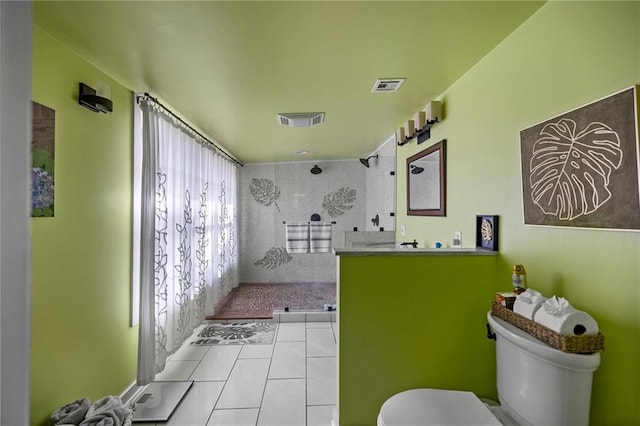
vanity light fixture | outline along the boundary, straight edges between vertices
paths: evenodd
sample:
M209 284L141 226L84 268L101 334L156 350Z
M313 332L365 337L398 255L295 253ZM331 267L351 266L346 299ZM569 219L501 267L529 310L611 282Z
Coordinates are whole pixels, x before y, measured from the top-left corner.
M396 141L398 146L402 146L409 142L412 138L417 138L417 142L419 145L430 138L430 130L433 125L441 121L442 104L438 101L430 101L426 106L424 111L418 111L415 115L413 120L408 120L403 127L399 128L396 132Z
M402 146L408 142L411 139L406 137L405 129L404 127L400 127L396 132L396 141L398 146Z
M427 121L426 118L426 111L419 111L415 114L414 119L416 129L421 129L425 126Z
M432 126L440 121L441 117L441 102L437 101L431 101L427 103L425 110L425 124L416 131L417 142L419 145L430 138L430 130Z
M414 120L407 120L404 126L405 130L405 135L411 138L415 135L416 131L416 127L415 122Z

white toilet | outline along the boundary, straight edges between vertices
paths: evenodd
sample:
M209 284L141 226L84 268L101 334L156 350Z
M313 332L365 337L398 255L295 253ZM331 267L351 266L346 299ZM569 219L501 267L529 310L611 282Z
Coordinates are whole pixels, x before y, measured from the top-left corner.
M563 352L549 346L516 327L489 314L488 318L489 324L496 334L497 387L500 406L488 406L471 392L431 389L412 389L394 395L383 404L378 417L377 426L463 425L474 426L525 425L563 426L568 425L588 425L593 372L597 369L600 363L600 354L572 354Z

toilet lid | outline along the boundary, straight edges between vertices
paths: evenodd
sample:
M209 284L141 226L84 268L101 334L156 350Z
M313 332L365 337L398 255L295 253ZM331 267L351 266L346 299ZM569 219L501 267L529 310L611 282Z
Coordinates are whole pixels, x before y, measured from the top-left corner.
M391 397L383 404L378 417L378 426L409 426L436 425L501 426L500 422L480 400L471 392L430 389L414 389L399 393Z

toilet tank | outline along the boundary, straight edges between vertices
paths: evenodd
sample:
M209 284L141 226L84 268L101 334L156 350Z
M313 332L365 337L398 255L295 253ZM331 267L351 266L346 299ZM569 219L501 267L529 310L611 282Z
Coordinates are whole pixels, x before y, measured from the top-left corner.
M498 397L503 409L521 425L543 425L547 426L588 425L593 372L597 369L600 363L600 354L571 354L555 349L518 328L494 316L489 311L488 320L496 335L496 356Z

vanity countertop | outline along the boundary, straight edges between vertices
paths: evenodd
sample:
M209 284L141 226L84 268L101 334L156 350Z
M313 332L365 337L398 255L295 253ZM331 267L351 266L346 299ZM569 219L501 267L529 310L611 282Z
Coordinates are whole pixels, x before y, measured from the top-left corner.
M400 248L396 247L388 248L356 247L354 248L338 248L334 249L334 253L339 256L454 256L458 255L463 256L496 256L497 252L471 248L459 248L461 249L445 248L440 249L432 248Z

